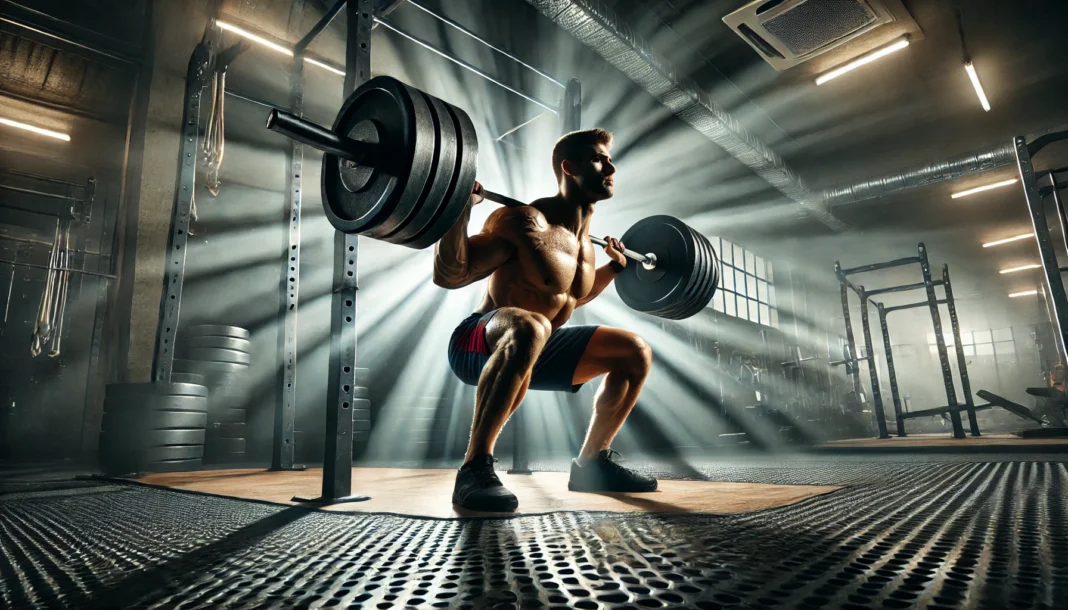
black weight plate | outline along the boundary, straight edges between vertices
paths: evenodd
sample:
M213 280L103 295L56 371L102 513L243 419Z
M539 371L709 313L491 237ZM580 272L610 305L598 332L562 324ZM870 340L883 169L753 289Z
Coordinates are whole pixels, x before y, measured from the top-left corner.
M458 221L467 205L475 184L478 156L478 146L477 135L474 126L466 112L455 106L442 102L455 122L458 138L456 173L443 201L438 207L434 220L430 223L425 231L407 242L405 246L418 249L423 249L435 243Z
M641 220L629 229L620 240L630 249L643 253L656 253L658 263L653 270L646 270L641 264L629 265L615 280L617 292L622 300L632 309L642 312L655 312L659 310L670 310L685 299L685 293L692 280L698 260L697 246L693 234L685 223L671 216L659 215Z
M204 445L189 445L185 446L170 446L150 447L145 450L141 456L144 462L159 462L179 460L199 459L203 457L204 451Z
M246 340L250 338L250 332L246 329L234 326L220 325L207 325L200 325L192 326L187 329L183 330L182 334L187 338L203 336L211 336L237 338Z
M353 398L369 398L369 389L365 387L359 386L353 387ZM359 383L359 381L356 382Z
M404 196L416 151L417 127L415 104L406 86L391 77L381 76L371 79L357 89L346 99L333 124L332 131L339 134L377 142L383 148L377 156L381 167L364 166L349 171L347 162L331 154L324 154L321 179L323 204L328 220L338 230L348 234L362 233L380 225L392 214L399 200ZM359 175L359 179L346 179L349 174ZM370 134L364 133L372 126Z
M183 472L201 470L203 463L202 457L193 459L185 459L154 462L149 462L144 465L144 471L160 473L165 472Z
M371 421L367 419L362 419L360 420L353 420L352 431L370 431L371 427Z
M399 153L410 160L410 169L402 195L398 198L389 214L381 222L362 231L361 235L396 243L387 237L400 229L423 206L426 193L431 184L432 171L438 139L430 107L421 92L398 81L394 81L406 91L414 111L414 120L415 136L414 147L405 149Z
M370 438L370 431L356 431L352 433L353 443L359 445L365 445L369 442ZM321 459L321 456L318 457Z
M422 96L427 103L430 110L435 132L435 152L431 169L431 179L427 182L420 205L411 213L405 224L384 239L389 242L403 245L410 239L423 232L435 218L440 207L445 202L448 191L454 186L453 181L456 174L456 161L458 142L455 122L442 101L426 93L416 90L414 94Z
M210 438L220 437L229 438L246 438L247 425L243 422L219 422L211 421L207 428L207 433Z
M714 277L710 272L712 262L710 253L706 247L706 242L696 231L688 227L697 253L697 261L694 267L694 272L684 292L684 298L673 307L659 313L661 317L678 320L690 317L695 311L700 309L699 303L704 297Z
M237 338L209 336L202 336L200 337L193 337L188 340L187 345L190 348L220 348L242 352L251 353L251 344L250 340Z
M205 428L198 429L180 429L176 430L168 429L161 430L157 429L153 430L147 430L140 433L146 447L153 447L183 445L202 445L205 441Z
M146 412L104 413L101 426L102 431L113 431L120 433L131 431L149 429L202 429L206 427L208 420L208 414L201 411L177 411L156 410Z
M681 319L699 297L709 279L706 271L707 253L698 240L695 232L687 226L686 228L695 250L695 263L691 274L682 291L679 300L663 309L656 311L655 315L668 319Z
M247 420L247 413L246 409L242 408L227 407L217 408L212 407L208 412L207 419L213 423L221 423L225 424L232 423L245 423Z
M209 437L205 446L206 452L215 456L220 455L243 454L246 450L246 438L240 438L214 437Z
M708 252L710 261L708 269L709 276L709 284L701 298L695 305L689 316L695 315L707 307L718 289L719 285L721 270L720 262L717 254L713 246L704 236L699 234L700 241L704 246Z
M189 358L195 360L240 364L248 365L251 359L250 354L246 352L217 348L192 348L188 350Z

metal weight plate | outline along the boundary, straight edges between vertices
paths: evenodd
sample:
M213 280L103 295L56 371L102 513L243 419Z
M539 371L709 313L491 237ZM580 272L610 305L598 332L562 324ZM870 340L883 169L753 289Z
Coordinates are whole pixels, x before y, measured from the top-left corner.
M220 423L224 424L231 423L239 423L244 424L247 420L247 412L245 408L227 407L215 408L210 410L207 419L214 423Z
M686 289L687 298L662 316L671 319L682 319L690 317L701 310L707 305L712 293L710 289L716 279L714 264L714 256L710 245L704 237L689 227L698 254L699 262L695 267L694 274L691 279L691 283Z
M220 348L242 352L251 353L251 344L250 340L237 338L216 336L197 336L189 339L187 344L189 348Z
M685 300L687 288L691 285L699 259L698 248L693 234L685 223L671 216L659 215L641 220L625 232L621 240L629 249L643 253L656 253L658 265L650 271L640 264L629 265L615 280L617 292L626 305L636 311L652 313L665 310L670 311L679 303Z
M410 101L414 114L414 142L409 146L389 154L400 155L409 165L408 175L402 194L396 201L389 215L384 218L382 222L370 227L360 234L390 242L387 236L397 231L425 204L424 197L430 183L438 139L431 110L423 94L399 81L395 81L396 85L404 90Z
M370 369L366 368L358 367L354 369L355 383L362 386L366 385L370 380Z
M157 462L148 462L143 469L147 472L154 472L158 473L167 472L183 472L201 470L203 463L202 458L194 458L190 459L172 460Z
M168 397L183 396L192 396L207 397L207 390L204 386L185 383L136 383L128 384L119 383L115 384L107 384L105 392L105 405L111 404L116 405L120 402L141 405L165 404Z
M206 382L206 379L203 375L195 373L173 371L171 377L171 383L187 383L204 386Z
M150 447L146 449L143 455L144 461L150 463L183 460L199 459L203 457L204 449L204 445L198 443L197 445L179 446L164 446Z
M248 365L251 359L250 354L246 352L227 349L215 348L191 348L188 353L190 359L205 361L230 363Z
M102 420L101 429L105 431L118 433L133 432L146 429L204 429L208 422L208 413L201 411L173 411L158 410L154 411L126 413L104 413Z
M214 456L244 454L246 450L246 438L209 437L205 450L209 455Z
M206 432L204 428L199 429L186 429L172 430L168 429L160 430L148 430L141 433L142 438L146 446L151 447L182 445L204 445Z
M187 338L203 336L208 336L229 337L243 339L250 339L250 332L246 329L234 326L205 324L201 325L192 326L187 329L183 330L182 334Z
M214 421L207 427L207 432L210 437L239 438L246 438L246 432L247 428L245 422L231 422L227 423Z
M706 265L709 264L707 251L703 247L695 232L687 226L687 230L694 246L696 257L695 263L690 277L683 289L681 299L659 311L655 315L669 319L681 319L687 316L687 312L692 308L694 303L699 299L710 280L707 273Z
M368 81L358 88L346 99L333 124L332 131L356 139L376 143L383 147L379 152L376 167L364 166L356 167L332 154L324 154L321 179L322 199L327 218L337 230L352 234L366 232L384 223L394 211L399 200L407 196L409 178L420 172L411 164L415 161L417 141L431 150L422 158L426 161L423 173L429 169L429 159L433 152L432 144L417 138L416 103L407 87L392 77L379 76ZM430 123L429 110L420 97L425 123Z
M422 96L430 109L435 131L435 151L431 168L431 179L427 182L420 203L402 226L385 238L388 242L405 245L407 241L423 232L434 219L440 206L444 203L450 189L455 188L456 160L458 146L457 125L442 101L424 92L414 90L415 94Z
M468 202L475 183L478 157L478 149L477 134L473 124L465 111L446 102L442 102L454 121L457 129L458 139L456 168L453 180L443 200L436 211L435 217L424 232L404 245L412 248L423 249L437 242L460 218Z

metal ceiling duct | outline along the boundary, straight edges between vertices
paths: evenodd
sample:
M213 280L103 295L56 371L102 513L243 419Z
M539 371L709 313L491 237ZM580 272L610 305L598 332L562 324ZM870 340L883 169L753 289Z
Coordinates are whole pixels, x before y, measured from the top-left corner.
M804 205L804 209L826 226L836 231L847 230L847 225L831 214L820 195L809 190L800 177L784 160L748 132L737 119L715 103L707 92L700 88L695 81L681 75L673 63L654 49L600 0L526 0L529 4L592 49L655 97L675 114L736 158L789 198Z
M900 190L925 186L973 174L985 172L1015 164L1015 151L1012 141L1007 141L1004 145L973 152L933 163L909 167L896 173L849 184L841 185L825 190L822 195L823 202L829 207L849 204L885 196Z

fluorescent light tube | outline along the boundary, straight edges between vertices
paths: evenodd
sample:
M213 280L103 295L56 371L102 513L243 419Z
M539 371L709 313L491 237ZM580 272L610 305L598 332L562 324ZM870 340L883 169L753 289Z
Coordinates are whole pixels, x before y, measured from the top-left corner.
M981 246L985 248L1004 244L1020 240L1034 237L1034 233L1027 233L1007 238L986 243Z
M820 76L816 80L816 84L821 85L826 82L853 70L899 50L903 49L909 45L909 39L905 37L861 56L856 59L830 71Z
M237 26L221 20L216 20L216 24L219 28L236 34L258 43L271 49L291 57L294 56L294 52L290 49ZM339 75L344 76L344 71L315 59L305 57L305 61L310 64L318 66Z
M966 71L984 110L986 111L990 111L991 107L972 63L968 61L965 65Z
M1010 179L991 184L980 186L964 191L952 194L951 197L955 199L958 198L993 189L1011 185L1018 182L1017 178Z
M1012 293L1008 295L1010 298L1015 298L1034 295L1038 294L1038 290L1030 290L1028 291L1024 291Z
M28 131L41 135L65 141L70 141L70 135L42 128L5 118L0 118L0 124Z
M1038 264L1031 264L1010 268L999 270L999 274L1005 274L1028 270L1039 268L1042 266Z

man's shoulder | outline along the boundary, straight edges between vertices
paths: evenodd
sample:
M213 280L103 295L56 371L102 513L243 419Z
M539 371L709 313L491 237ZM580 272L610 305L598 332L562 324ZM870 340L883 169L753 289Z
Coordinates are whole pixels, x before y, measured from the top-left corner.
M503 228L510 227L521 227L527 224L532 220L536 221L540 218L543 223L545 218L541 210L534 206L539 200L527 205L512 207L502 207L493 211L487 219L486 224L487 229Z

